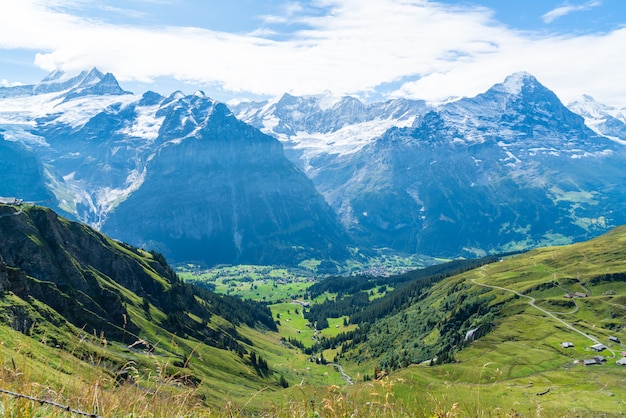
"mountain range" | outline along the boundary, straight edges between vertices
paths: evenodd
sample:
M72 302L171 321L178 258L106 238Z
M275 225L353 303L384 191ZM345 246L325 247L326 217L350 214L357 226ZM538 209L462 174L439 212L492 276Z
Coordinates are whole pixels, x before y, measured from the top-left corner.
M286 153L312 180L338 215L340 221L361 246L388 247L401 252L434 254L454 257L525 249L541 245L572 242L591 237L626 221L622 193L626 118L623 112L601 105L588 96L566 108L556 95L529 73L512 74L502 83L477 96L435 106L402 99L371 105L360 104L349 98L333 99L327 95L296 98L287 95L275 102L241 104L233 109L241 119L278 138L285 144ZM335 124L318 124L323 120L334 120Z
M150 91L138 96L123 90L113 76L94 69L70 78L55 72L36 85L0 88L0 144L10 163L0 165L0 194L48 204L66 215L100 229L115 238L147 249L157 249L173 262L285 264L296 265L309 258L339 264L355 253L351 248L456 257L521 250L547 244L566 243L587 239L626 222L624 180L626 113L597 103L587 96L566 108L555 94L528 73L516 73L480 95L434 106L419 100L398 99L366 104L353 97L335 98L330 93L301 97L286 95L276 101L240 103L229 107L198 92L188 96L178 91L166 97Z
M62 82L57 74L50 75L38 86L1 89L3 146L12 146L25 162L17 168L29 176L18 175L10 165L0 167L0 179L20 177L19 188L14 181L3 182L2 195L14 195L37 201L44 200L63 213L98 228L116 238L164 253L172 261L192 261L204 264L231 263L297 263L305 257L345 260L348 253L345 245L349 240L332 211L307 177L283 156L281 142L237 120L226 106L207 97L200 91L187 97L178 91L166 98L150 91L137 97L122 90L113 76L94 69Z

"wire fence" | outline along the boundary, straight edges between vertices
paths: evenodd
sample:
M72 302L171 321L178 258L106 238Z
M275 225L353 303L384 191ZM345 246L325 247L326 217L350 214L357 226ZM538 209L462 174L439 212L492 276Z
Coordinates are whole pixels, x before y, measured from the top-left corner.
M26 399L43 405L44 404L52 406L66 411L74 414L88 417L97 418L103 418L95 413L89 413L74 409L68 406L65 406L55 402L43 399L39 399L31 396L10 391L4 389L0 389L0 393L4 394L20 399Z

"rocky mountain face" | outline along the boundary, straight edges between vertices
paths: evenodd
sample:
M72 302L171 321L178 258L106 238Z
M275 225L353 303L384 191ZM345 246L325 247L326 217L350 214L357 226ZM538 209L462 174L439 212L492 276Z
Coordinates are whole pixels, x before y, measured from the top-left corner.
M367 104L350 97L336 98L329 93L304 97L286 95L275 101L238 104L230 109L198 92L190 96L176 92L166 98L150 91L139 97L122 90L113 76L93 70L71 78L55 72L37 85L0 88L0 119L6 163L0 167L0 195L50 202L52 207L131 244L159 250L172 261L194 261L207 264L228 263L296 264L310 258L338 261L349 258L348 245L438 256L455 257L525 249L539 245L565 243L589 238L625 222L623 185L626 136L626 120L623 111L600 105L588 97L565 108L556 95L528 73L516 73L482 94L433 107L422 101L400 99Z
M33 153L20 144L15 142L6 141L0 133L0 177L2 185L2 195L8 197L18 197L27 201L34 201L44 203L50 203L54 201L54 195L48 190L45 179L45 170L43 165L39 158Z
M198 92L187 97L178 91L167 98L149 91L139 98L122 90L111 74L104 75L95 69L68 80L60 74L52 74L39 85L0 89L0 125L7 140L24 145L44 169L31 173L55 198L51 205L66 214L105 231L114 237L136 245L160 250L172 261L196 261L206 264L247 262L251 263L296 264L304 258L343 259L347 256L346 244L348 238L333 212L307 177L284 156L280 142L237 120L227 108ZM34 183L34 179L17 188L0 187L0 195L25 196Z
M584 119L566 108L553 93L529 74L519 72L481 95L430 108L422 107L377 137L370 138L342 153L326 143L324 132L308 132L309 137L316 137L315 158L309 158L307 172L326 199L336 211L342 223L362 246L387 247L400 251L455 256L517 250L547 244L572 242L594 236L626 221L623 193L619 186L626 179L622 167L626 158L624 144L603 136L586 126ZM240 104L239 115L258 125L266 121L265 129L269 132L281 125L278 110L255 120ZM306 148L306 142L300 134L285 137L284 131L276 131L274 135L297 149ZM387 114L381 111L376 121L386 120ZM290 119L299 113L293 108Z
M335 215L307 177L283 156L281 144L276 140L237 120L226 106L193 96L179 100L175 106L162 107L163 123L160 139L166 142L146 164L146 175L141 186L111 213L102 229L121 239L158 249L174 260L203 261L208 259L215 263L298 263L305 255L323 259L344 258L348 255L345 249L346 237L339 226ZM131 222L139 223L133 228L126 227ZM182 123L183 119L194 120L188 124Z

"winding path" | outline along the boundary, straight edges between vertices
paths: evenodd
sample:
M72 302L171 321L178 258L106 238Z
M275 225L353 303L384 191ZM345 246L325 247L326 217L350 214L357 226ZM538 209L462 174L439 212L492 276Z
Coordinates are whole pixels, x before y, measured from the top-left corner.
M529 300L528 304L537 309L546 315L554 319L569 329L585 337L591 341L597 344L602 344L598 339L579 330L574 327L570 324L566 322L552 313L540 307L535 304L536 300L535 298L527 295L522 294L517 291L510 289L498 286L490 285L478 282L476 279L470 279L474 284L485 287L504 291L512 293L520 297L523 297ZM479 271L482 277L486 277L482 267ZM614 357L615 353L611 349L607 347L607 350L611 352Z

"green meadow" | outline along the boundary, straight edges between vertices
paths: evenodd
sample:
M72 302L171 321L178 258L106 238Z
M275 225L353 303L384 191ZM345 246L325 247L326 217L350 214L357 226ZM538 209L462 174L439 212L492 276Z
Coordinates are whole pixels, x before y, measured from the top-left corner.
M327 318L328 326L318 330L305 316L315 304L338 309L353 294L323 293L311 300L306 291L317 279L307 271L247 265L206 270L191 266L179 267L179 274L184 280L235 298L214 299L157 273L157 256L104 239L96 240L123 253L127 263L136 263L148 274L140 278L156 283L161 299L132 292L100 272L70 261L78 273L97 276L96 284L116 290L133 331L123 326L114 329L122 336L109 340L105 333L90 333L68 321L38 299L20 297L12 291L2 291L0 314L6 320L0 331L0 415L13 417L74 416L79 412L85 415L140 417L241 417L245 416L284 417L575 417L626 416L626 367L615 363L626 349L626 228L619 228L594 240L568 246L543 248L501 259L457 274L369 288L360 298L376 320L351 323L349 315ZM241 309L254 309L259 304L271 325L245 325ZM2 265L4 285L20 276L18 269ZM474 341L463 339L467 329L484 329ZM586 367L583 362L599 355L606 361ZM30 287L52 286L46 281L30 278ZM170 310L183 299L193 310ZM590 347L599 341L608 347L598 354ZM204 308L213 308L222 312L201 317ZM562 342L572 342L573 348L562 348ZM35 241L43 242L41 235L33 235ZM243 302L248 298L265 303Z

